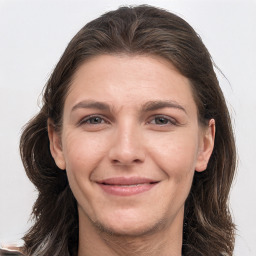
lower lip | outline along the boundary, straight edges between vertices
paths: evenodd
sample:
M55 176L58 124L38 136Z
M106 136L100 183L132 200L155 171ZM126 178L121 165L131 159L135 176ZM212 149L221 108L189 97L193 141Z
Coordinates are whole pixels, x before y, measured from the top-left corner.
M141 184L133 186L109 185L99 184L100 186L106 193L118 196L130 196L142 193L151 190L155 185L156 187L157 183L151 183L153 184L146 183L148 184Z

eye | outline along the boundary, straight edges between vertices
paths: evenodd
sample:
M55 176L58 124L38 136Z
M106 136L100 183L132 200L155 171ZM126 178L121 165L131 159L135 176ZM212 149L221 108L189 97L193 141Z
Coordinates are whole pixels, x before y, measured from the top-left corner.
M169 120L167 118L161 117L156 117L154 120L154 122L155 124L164 125L169 123Z
M98 125L102 124L107 123L101 116L93 115L94 116L89 116L82 119L79 123L79 125L85 124L92 125Z
M176 120L170 117L164 116L156 116L148 123L157 125L161 126L170 125L176 125L177 121L176 123Z
M105 121L100 117L96 116L95 117L91 117L89 118L85 121L84 122L84 123L95 124L99 124Z

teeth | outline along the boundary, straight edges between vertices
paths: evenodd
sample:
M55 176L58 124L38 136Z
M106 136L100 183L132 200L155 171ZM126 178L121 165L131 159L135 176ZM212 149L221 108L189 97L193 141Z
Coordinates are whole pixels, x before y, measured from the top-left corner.
M135 184L127 185L123 185L119 184L121 185L115 185L115 186L128 187L135 187L140 185L144 185L142 184Z
M140 185L142 184L134 184L130 185L120 185L123 187L135 187Z
M136 187L142 185L151 184L155 184L153 183L145 183L131 184L112 184L102 183L103 185L112 186L127 187Z

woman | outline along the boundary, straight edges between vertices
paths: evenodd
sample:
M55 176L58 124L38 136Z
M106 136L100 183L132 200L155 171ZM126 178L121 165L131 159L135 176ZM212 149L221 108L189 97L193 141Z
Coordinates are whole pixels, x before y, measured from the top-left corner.
M149 6L123 7L107 13L83 27L71 41L52 74L45 88L42 110L27 125L22 135L20 145L21 155L27 174L38 190L38 198L33 209L35 224L24 237L25 245L23 250L26 255L180 255L231 255L234 247L234 226L228 208L228 197L235 170L236 157L234 139L228 110L214 71L210 55L199 37L189 24L174 14Z

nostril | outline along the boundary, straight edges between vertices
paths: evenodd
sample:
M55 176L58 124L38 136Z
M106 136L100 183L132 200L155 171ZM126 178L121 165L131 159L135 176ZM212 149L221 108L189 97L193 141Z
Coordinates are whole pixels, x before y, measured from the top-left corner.
M115 146L113 146L110 150L108 155L110 160L112 164L119 165L126 165L137 164L143 162L145 159L145 154L144 150L142 146L129 145L120 142L120 143Z
M143 161L139 159L135 159L130 161L126 160L125 162L125 160L121 161L121 160L114 159L110 161L113 163L111 164L118 165L128 165L126 166L130 165L142 163Z

